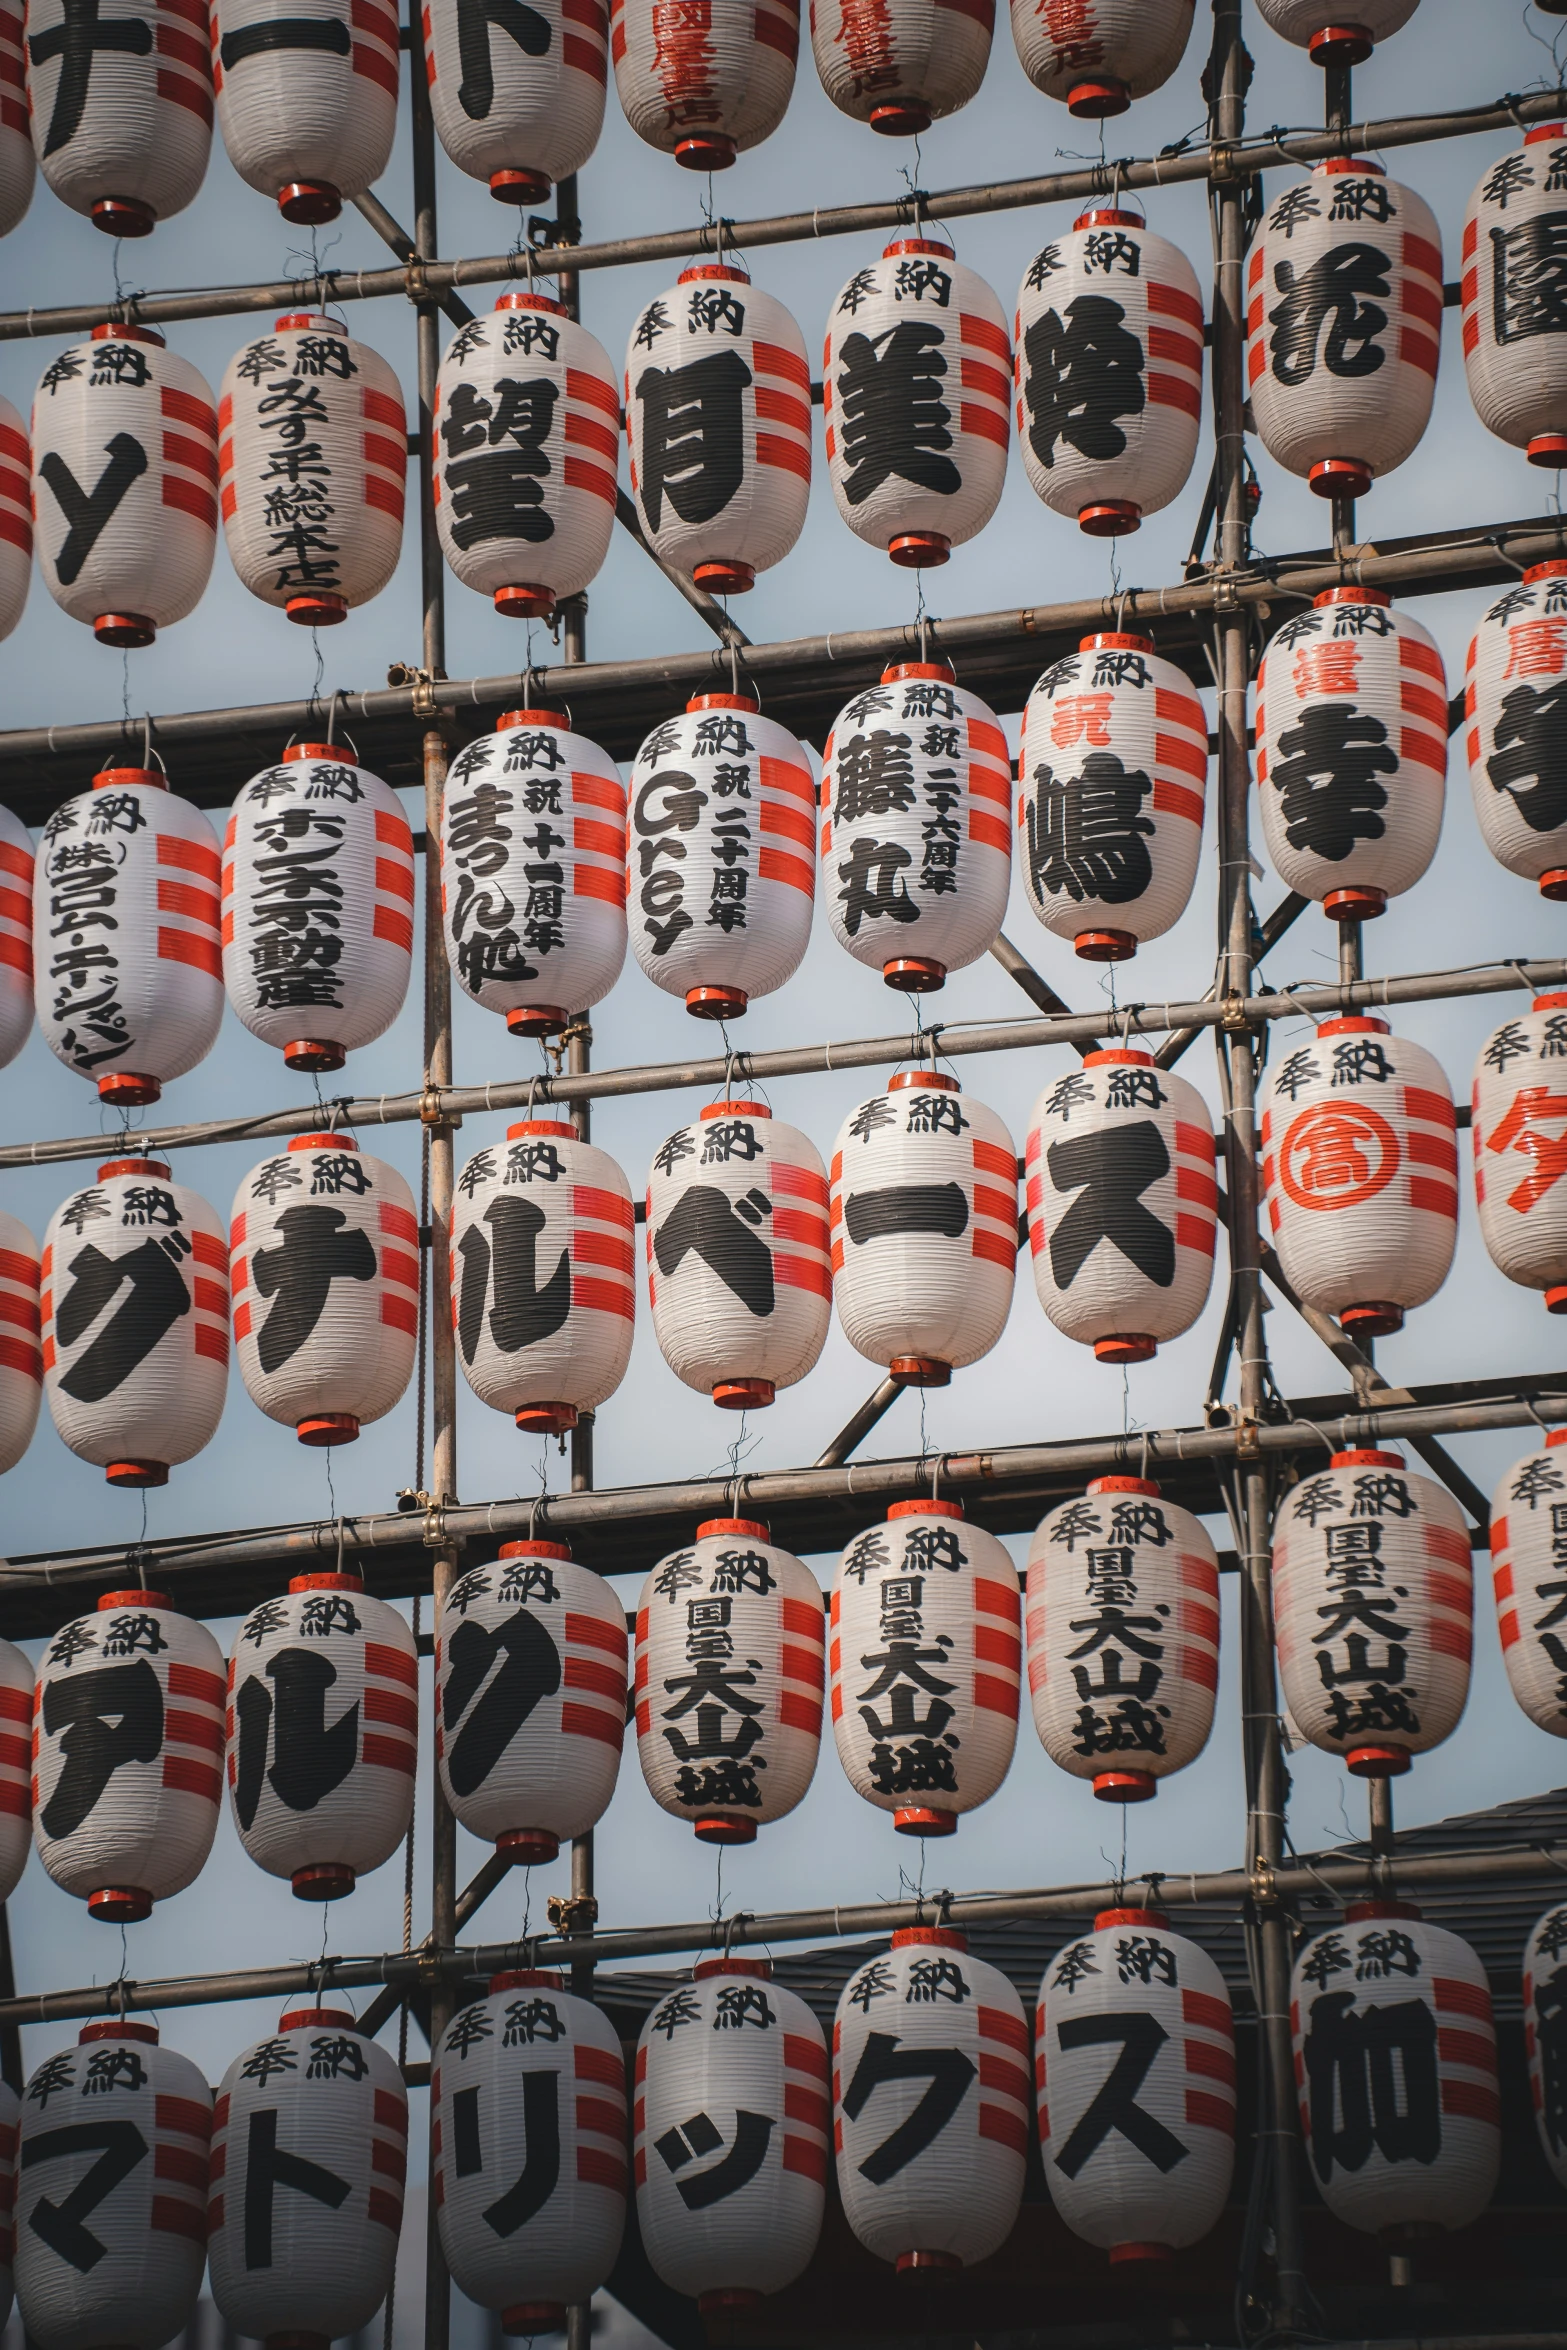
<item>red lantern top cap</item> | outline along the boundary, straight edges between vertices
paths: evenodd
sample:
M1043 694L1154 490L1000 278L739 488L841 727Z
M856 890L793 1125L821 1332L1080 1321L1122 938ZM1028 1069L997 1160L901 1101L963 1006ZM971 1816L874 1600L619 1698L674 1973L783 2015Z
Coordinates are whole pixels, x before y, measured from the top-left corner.
M1567 1444L1567 1424L1550 1430L1545 1437L1545 1446L1550 1447Z
M302 742L290 745L282 754L283 763L309 759L325 759L352 766L360 765L358 755L350 746L331 743Z
M933 1515L960 1520L966 1515L962 1504L954 1500L933 1497L928 1499L913 1499L900 1501L889 1505L886 1515L889 1522L916 1515Z
M1420 1922L1423 1914L1416 1905L1406 1901L1390 1899L1369 1899L1345 1905L1345 1922L1349 1924L1381 1919L1400 1919Z
M567 306L557 299L532 291L514 289L502 294L494 304L495 312L510 311L522 309L543 312L563 317L570 316Z
M152 1158L130 1157L101 1163L97 1171L97 1180L103 1182L117 1176L139 1175L166 1181L171 1180L171 1169L167 1163Z
M278 2028L281 2032L310 2028L328 2028L349 2031L359 2035L361 2028L356 2018L347 2011L316 2007L307 2007L283 2012Z
M1391 608L1392 598L1388 593L1356 585L1340 585L1320 592L1313 599L1313 610L1338 605L1371 606L1384 609Z
M1124 226L1146 229L1147 223L1143 214L1125 209L1110 207L1092 207L1078 216L1072 223L1073 231L1079 231L1100 226Z
M881 683L888 684L921 679L952 683L956 681L955 666L948 660L920 661L911 660L887 664L882 673Z
M692 1969L693 1979L698 1981L717 1976L735 1976L763 1980L772 1979L772 1963L765 1959L743 1959L725 1956L699 1960Z
M97 1602L98 1612L129 1606L173 1610L174 1602L168 1594L152 1590L136 1587L102 1593Z
M123 2017L93 2021L83 2025L78 2033L78 2046L111 2040L131 2041L154 2045L159 2044L159 2032L157 2026Z
M362 1575L346 1572L302 1573L290 1579L288 1588L291 1595L316 1590L340 1590L361 1593L365 1590Z
M1531 1007L1534 1012L1547 1011L1567 1008L1567 991L1546 993L1534 998Z
M1560 139L1567 134L1567 123L1556 122L1539 124L1530 127L1525 134L1525 144L1540 143Z
M1116 1474L1103 1476L1089 1481L1085 1489L1087 1496L1122 1493L1137 1494L1155 1498L1160 1498L1160 1488L1154 1480L1142 1477Z
M1089 652L1103 650L1130 650L1153 655L1155 648L1152 638L1137 632L1118 630L1093 632L1080 640L1079 652Z
M760 703L755 695L717 692L692 695L686 705L688 715L710 710L731 710L759 713Z
M167 778L161 771L143 767L115 766L100 771L93 777L91 787L94 791L102 789L125 789L139 786L167 790L169 786Z
M894 1072L888 1081L888 1093L911 1089L938 1090L955 1093L961 1090L957 1079L943 1072L924 1068Z
M1391 1033L1390 1024L1379 1016L1365 1015L1340 1017L1320 1023L1316 1031L1317 1038L1348 1034L1371 1033L1386 1035Z
M1112 1908L1097 1913L1094 1920L1094 1931L1120 1927L1138 1927L1169 1930L1169 1919L1164 1913L1150 1906Z
M679 285L700 281L721 281L750 285L750 273L738 264L716 262L693 265L682 271L677 279Z
M569 718L565 712L548 709L528 707L503 711L496 720L496 732L524 725L569 730Z
M967 1938L965 1934L949 1927L932 1927L916 1926L893 1931L890 1947L895 1950L908 1947L929 1946L953 1949L961 1953L967 1953Z
M1338 176L1345 175L1386 177L1384 166L1364 157L1332 157L1320 160L1314 168L1317 174L1327 176Z
M490 1995L528 1988L548 1989L559 1991L564 1989L564 1977L559 1971L531 1968L502 1971L489 1978L487 1988Z
M326 314L299 311L282 314L276 318L274 331L312 331L333 333L345 340L349 339L347 329Z
M166 338L161 332L149 326L131 323L119 324L105 322L92 327L89 339L94 342L121 340L135 341L161 348L166 347Z
M506 1140L511 1141L531 1136L543 1136L576 1140L576 1129L569 1120L553 1119L528 1119L509 1125L506 1131Z
M950 262L955 260L955 252L949 244L935 239L917 237L894 240L884 248L883 258L891 258L909 254L929 254L938 256Z
M1125 1065L1151 1067L1156 1065L1152 1054L1140 1048L1120 1047L1106 1047L1083 1056L1083 1067L1088 1068L1104 1065Z
M504 1543L498 1547L498 1556L502 1558L517 1557L536 1557L569 1562L572 1556L569 1546L558 1541L529 1539Z
M735 1116L765 1120L770 1120L772 1114L768 1105L745 1099L732 1099L704 1105L699 1112L699 1120L703 1122L722 1117Z
M770 1528L766 1522L736 1517L719 1517L700 1522L696 1530L696 1539L700 1541L709 1537L732 1536L744 1536L766 1542L770 1540Z
M1546 579L1567 575L1567 559L1557 558L1527 567L1522 574L1522 583L1527 586Z
M1406 1465L1402 1455L1383 1449L1355 1448L1334 1453L1330 1459L1330 1468L1334 1470L1351 1467L1383 1467L1403 1471Z
M292 1138L287 1146L289 1151L328 1150L342 1150L357 1152L359 1146L353 1137L340 1132L323 1133L318 1132Z

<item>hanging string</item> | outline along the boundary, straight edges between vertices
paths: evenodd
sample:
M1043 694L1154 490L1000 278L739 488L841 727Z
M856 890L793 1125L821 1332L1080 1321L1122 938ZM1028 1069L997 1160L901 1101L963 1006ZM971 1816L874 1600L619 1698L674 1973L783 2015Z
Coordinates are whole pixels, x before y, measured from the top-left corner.
M128 649L122 649L122 725L128 734L131 720L129 685L130 669Z

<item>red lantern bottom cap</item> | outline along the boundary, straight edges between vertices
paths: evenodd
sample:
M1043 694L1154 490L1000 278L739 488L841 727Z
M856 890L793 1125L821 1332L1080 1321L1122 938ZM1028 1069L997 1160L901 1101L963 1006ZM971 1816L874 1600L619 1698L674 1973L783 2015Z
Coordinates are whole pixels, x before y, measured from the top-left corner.
M1538 886L1541 895L1547 899L1556 901L1567 900L1567 867L1548 870L1540 876Z
M1140 528L1141 510L1135 502L1124 500L1100 500L1079 509L1079 530L1088 536L1109 537L1131 534Z
M1081 119L1103 119L1126 111L1130 102L1129 90L1124 82L1113 76L1098 76L1078 84L1070 92L1067 101L1070 113Z
M738 559L714 559L696 565L693 572L694 585L712 595L738 594L750 591L754 587L755 571L753 566Z
M103 1074L98 1081L100 1100L115 1106L135 1107L155 1102L161 1098L161 1083L155 1076L126 1070Z
M340 215L342 204L341 193L335 185L326 181L298 180L287 184L279 190L277 201L283 217L293 223L303 225L321 225L336 219Z
M895 2266L898 2276L926 2276L959 2273L964 2265L959 2256L948 2251L934 2250L912 2250L898 2255Z
M769 1407L775 1401L775 1383L765 1378L740 1378L716 1383L712 1390L712 1399L717 1408L739 1411Z
M1329 893L1322 902L1324 914L1331 920L1343 923L1368 920L1380 917L1386 911L1387 893L1374 885L1352 885Z
M689 170L700 172L723 170L732 166L736 159L737 149L733 139L722 133L708 132L686 137L677 143L674 152L676 163Z
M1346 1756L1346 1767L1351 1774L1363 1778L1385 1778L1405 1775L1411 1767L1411 1756L1406 1750L1383 1746L1363 1746L1350 1751Z
M1097 1360L1115 1365L1138 1363L1152 1360L1157 1355L1157 1340L1145 1334L1128 1333L1104 1336L1094 1342L1094 1353Z
M1154 1799L1158 1791L1157 1781L1152 1773L1134 1770L1114 1770L1096 1774L1093 1780L1093 1794L1099 1801L1123 1803L1141 1802Z
M874 132L890 137L921 135L930 128L932 119L928 108L915 100L899 99L882 102L873 107L869 118L870 126Z
M561 2331L566 2324L566 2309L564 2304L541 2301L520 2303L505 2308L500 2315L500 2331L507 2335L528 2335Z
M360 1423L355 1415L348 1413L322 1413L301 1420L296 1427L297 1439L306 1446L321 1448L356 1441L360 1432Z
M168 1483L168 1464L148 1459L130 1459L110 1462L105 1469L106 1481L118 1488L140 1489L160 1487Z
M747 992L734 986L705 985L689 989L686 994L686 1010L690 1016L717 1021L738 1018L745 1013L748 1003Z
M1172 2258L1172 2247L1161 2243L1134 2241L1111 2247L1108 2256L1111 2265L1139 2263L1166 2262Z
M1325 25L1310 37L1308 48L1312 61L1324 68L1347 68L1363 63L1372 55L1375 43L1367 28L1359 24Z
M1368 1301L1342 1309L1338 1318L1341 1327L1348 1336L1380 1337L1397 1333L1404 1325L1404 1308L1390 1302Z
M1328 458L1311 467L1307 482L1313 493L1328 499L1357 499L1369 494L1373 478L1370 468L1361 461L1347 458Z
M517 1007L507 1012L506 1020L509 1033L530 1039L560 1033L569 1025L569 1014L560 1007L545 1005Z
M1096 929L1077 934L1073 948L1079 958L1103 962L1121 961L1132 958L1137 952L1138 941L1133 934L1116 929Z
M115 649L140 649L152 644L156 636L156 624L147 616L128 613L107 613L96 616L93 626L96 640Z
M325 1039L299 1039L288 1042L283 1049L284 1064L291 1069L314 1073L325 1073L342 1069L346 1060L346 1050L340 1043Z
M151 206L140 199L108 195L95 200L91 209L91 217L94 227L111 236L137 238L149 235L156 225L156 215Z
M558 1837L550 1830L539 1828L519 1828L504 1832L496 1838L496 1854L516 1866L548 1865L558 1857L560 1846Z
M732 2286L710 2290L697 2295L698 2312L703 2315L754 2309L762 2305L764 2297L760 2289Z
M140 1888L104 1887L90 1894L87 1904L89 1915L103 1922L118 1924L143 1921L150 1916L154 1905L152 1897Z
M308 627L335 626L347 618L348 606L344 597L331 591L319 590L288 598L285 604L285 616L292 623Z
M1544 1302L1547 1312L1557 1315L1567 1314L1567 1285L1558 1285L1546 1290L1544 1294Z
M917 957L898 957L885 962L883 969L884 982L890 987L905 993L923 993L937 991L944 986L948 967L933 958Z
M935 567L946 563L950 556L951 542L945 534L932 531L919 531L900 534L892 539L887 549L890 560L902 568L918 568Z
M551 183L546 175L538 171L523 169L503 169L492 173L489 180L490 193L495 200L519 206L544 201L550 193Z
M895 1831L901 1834L925 1838L950 1836L957 1831L958 1816L953 1812L931 1807L906 1807L895 1810L893 1820Z
M952 1366L935 1358L916 1355L895 1356L888 1365L889 1376L904 1386L923 1388L938 1388L951 1384Z
M515 1423L520 1432L533 1435L556 1436L565 1434L577 1428L579 1417L577 1407L569 1403L541 1402L519 1407L515 1412Z
M355 1890L356 1874L352 1867L342 1863L317 1863L295 1870L292 1875L291 1884L294 1897L305 1901L328 1902L347 1897Z
M694 1832L698 1840L706 1844L721 1846L749 1844L755 1840L758 1825L752 1819L720 1814L713 1814L696 1819L693 1823Z
M1544 469L1555 470L1567 466L1567 435L1555 433L1536 435L1527 443L1526 460L1533 465Z
M493 593L493 607L500 616L522 620L548 619L554 611L556 600L554 591L547 586L533 583L519 583L500 588Z

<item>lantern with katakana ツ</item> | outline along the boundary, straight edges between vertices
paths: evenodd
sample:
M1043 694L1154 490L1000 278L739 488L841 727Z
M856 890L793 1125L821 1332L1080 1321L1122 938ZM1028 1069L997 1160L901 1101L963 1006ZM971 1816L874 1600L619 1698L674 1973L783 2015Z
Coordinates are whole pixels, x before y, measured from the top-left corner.
M1481 1232L1492 1260L1511 1281L1542 1292L1547 1312L1567 1314L1567 992L1536 996L1530 1012L1501 1024L1481 1050L1473 1079L1471 1118L1476 1196Z
M9 1641L0 1641L0 1900L8 1899L20 1881L32 1840L31 1763L30 1727L32 1722L35 1675L26 1656ZM5 2219L5 2206L0 2200L0 2222Z
M276 200L284 220L309 226L336 220L343 204L367 192L387 167L396 127L399 80L399 20L394 0L312 0L308 16L287 16L279 0L211 0L211 31L218 118L231 163L248 186Z
M1535 882L1545 899L1567 899L1567 772L1555 748L1567 695L1567 561L1554 560L1533 566L1487 610L1469 646L1466 669L1463 731L1476 816L1486 847L1508 871Z
M27 423L10 402L0 398L0 641L9 636L20 621L30 585L33 538L31 507L31 455ZM3 40L4 16L0 10L0 80L3 80L4 54ZM0 95L0 111L7 102Z
M41 1263L39 1247L28 1228L12 1215L0 1211L0 1474L16 1465L27 1450L36 1427L44 1377L41 1337Z
M1567 1737L1567 1613L1567 1451L1567 1428L1555 1428L1546 1435L1544 1449L1517 1461L1500 1480L1492 1498L1489 1527L1494 1594L1502 1653L1514 1697L1536 1726L1558 1737Z
M1489 167L1470 197L1463 230L1461 291L1464 364L1470 395L1481 422L1502 439L1525 452L1530 464L1559 469L1567 457L1567 370L1557 349L1556 310L1549 292L1567 219L1567 122L1530 125L1520 146Z
M34 187L35 159L30 136L25 94L25 9L20 0L0 0L0 237L10 233L26 215Z
M425 67L435 128L449 157L466 175L487 182L495 200L522 206L544 202L552 186L578 172L591 156L601 133L608 74L609 10L604 0L533 0L528 15L473 10L469 0L430 0L425 38Z
M817 72L827 96L841 112L886 136L919 136L935 121L955 113L978 93L988 62L994 26L994 0L883 0L812 0L810 27Z
M1011 0L1011 24L1019 61L1031 82L1044 93L1063 102L1080 118L1097 119L1123 113L1131 102L1163 86L1181 62L1192 26L1195 0Z
M1559 2184L1567 2186L1567 1963L1567 1908L1555 1906L1539 1917L1524 1948L1522 1967L1524 2039L1535 2122L1546 2163Z
M781 124L793 87L800 32L798 0L704 0L696 17L672 16L661 0L610 0L610 42L618 95L628 123L638 136L691 171L711 172L731 167L737 156L767 139Z
M69 0L28 0L26 15L26 92L35 153L45 182L62 202L110 237L141 237L191 203L203 182L209 157L214 106L207 0L143 0L114 16L79 16Z

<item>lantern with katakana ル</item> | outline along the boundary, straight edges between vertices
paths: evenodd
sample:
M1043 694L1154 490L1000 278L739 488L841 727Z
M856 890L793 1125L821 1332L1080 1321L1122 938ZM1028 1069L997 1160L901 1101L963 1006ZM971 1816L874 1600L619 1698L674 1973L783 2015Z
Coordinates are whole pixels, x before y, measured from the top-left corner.
M1157 1483L1141 1476L1111 1475L1090 1481L1084 1497L1060 1504L1042 1519L1030 1545L1025 1602L1029 1683L1036 1731L1052 1761L1076 1778L1089 1780L1099 1800L1124 1803L1153 1799L1161 1779L1192 1764L1205 1748L1212 1726L1219 1671L1220 1622L1217 1554L1207 1533L1190 1511L1161 1497Z
M1559 2185L1567 2185L1567 1962L1567 1908L1555 1905L1536 1921L1525 1946L1522 1963L1524 2042L1535 2121L1545 2162Z
M207 2214L211 2298L235 2334L312 2350L367 2327L391 2288L402 2217L408 2133L407 2095L396 2058L361 2031L349 2012L308 2006L283 2013L277 2033L246 2050L227 2068L216 2099L212 2156L213 2187Z
M1463 731L1475 810L1481 834L1492 855L1510 872L1535 882L1546 899L1567 899L1567 765L1557 748L1567 716L1567 561L1556 559L1527 568L1520 583L1506 590L1486 612L1469 644L1466 668Z
M1488 167L1470 198L1463 229L1461 290L1464 363L1470 395L1481 422L1503 440L1524 451L1530 464L1558 470L1567 459L1567 370L1557 352L1560 280L1567 222L1567 124L1559 121L1528 126L1521 146Z
M809 25L817 71L826 94L840 112L886 136L919 136L937 120L957 112L977 94L987 67L994 27L994 0L813 0Z
M78 10L70 0L28 0L26 11L26 101L38 165L53 194L109 236L141 238L192 202L204 180L210 149L214 105L207 0L142 0L112 17Z
M35 856L30 832L8 808L0 807L0 1068L9 1064L20 1053L32 1026L34 1007L33 919L34 915ZM3 453L3 429L0 425L0 457Z
M0 0L0 237L10 233L26 215L34 188L35 161L29 129L25 90L25 8L21 0Z
M1497 1486L1491 1502L1489 1533L1495 1602L1502 1653L1514 1697L1536 1726L1558 1737L1567 1737L1567 1582L1567 1451L1567 1427L1548 1431L1543 1449L1514 1463Z
M672 17L659 0L610 0L610 43L619 100L629 124L639 137L689 170L709 173L731 167L738 154L759 145L779 127L792 94L801 26L797 0L704 0L696 17Z
M0 2081L0 2326L9 2317L14 2297L15 2213L17 2186L17 2164L21 2107L18 2092L8 2083Z
M31 1764L31 1730L35 1676L29 1659L9 1641L0 1640L0 1900L8 1899L20 1881L32 1841ZM0 2204L0 2221L6 2214Z
M1010 23L1021 67L1035 87L1065 104L1078 118L1099 119L1124 112L1130 103L1159 89L1179 67L1193 22L1194 0L1065 0L1012 0Z
M1492 1260L1511 1281L1542 1292L1547 1312L1567 1315L1567 1011L1567 991L1535 997L1530 1012L1505 1021L1486 1042L1477 1061L1472 1089L1471 1122L1477 1207L1482 1235Z
M346 203L366 193L387 167L396 127L399 83L399 21L394 0L312 0L308 15L289 14L296 0L211 0L212 57L219 123L231 163L245 184L276 201L285 221L312 226L335 220Z
M875 263L857 271L834 299L825 342L823 398L829 473L838 510L854 533L906 568L939 565L988 523L1002 494L1009 435L1012 355L1002 309L990 286L935 238L894 239Z
M671 1992L651 2010L639 2039L635 2064L634 2167L639 2227L645 2254L661 2283L695 2300L704 2317L753 2308L800 2277L815 2251L823 2220L831 2125L828 2056L821 2027L803 1998L773 1981L770 1961L728 1957L699 1960L688 1983Z
M662 1810L691 1823L700 1841L717 1845L750 1843L759 1828L787 1815L804 1797L816 1765L821 1732L825 1644L823 1595L814 1577L798 1558L771 1543L764 1523L723 1517L698 1525L694 1547L670 1553L653 1568L640 1595L636 1623L634 1698L640 1761L649 1790Z
M602 128L608 73L609 12L606 0L537 0L525 7L491 9L474 0L430 0L424 48L431 113L444 150L462 172L487 184L494 199L519 206L542 203L553 186L577 173L593 154Z
M10 402L0 398L0 641L9 636L21 620L30 585L33 538L31 507L31 456L27 423ZM4 47L0 44L0 70L4 65ZM5 20L0 12L0 29Z
M16 1465L29 1446L37 1423L44 1373L41 1337L41 1264L39 1246L27 1226L9 1213L0 1212L0 1474Z
M915 1927L893 1933L889 1952L857 1967L839 1998L832 2036L832 2081L838 2185L846 2219L859 2244L902 2274L966 2270L997 2251L1010 2233L1021 2203L1033 2099L1028 2070L1029 2034L1018 1994L1000 1970L968 1955L966 1937L950 1929Z
M1327 1472L1308 1476L1282 1498L1275 1521L1272 1552L1274 1622L1281 1680L1291 1717L1310 1744L1344 1759L1351 1774L1367 1778L1397 1776L1453 1733L1466 1703L1473 1641L1473 1580L1467 1519L1443 1485L1406 1470L1400 1454L1379 1449L1333 1453Z
M1308 49L1313 62L1323 67L1349 67L1366 61L1377 44L1390 38L1409 21L1419 0L1286 0L1257 0L1258 12L1266 24L1296 47Z
M56 1431L77 1457L103 1468L111 1485L140 1488L165 1484L170 1468L194 1457L214 1436L225 1403L229 1352L228 1252L217 1213L198 1193L171 1180L169 1166L159 1159L125 1158L100 1164L95 1182L68 1197L49 1220L42 1249L40 1311L44 1382Z

